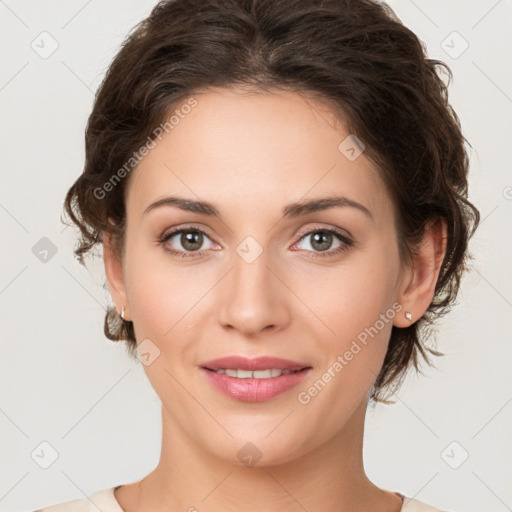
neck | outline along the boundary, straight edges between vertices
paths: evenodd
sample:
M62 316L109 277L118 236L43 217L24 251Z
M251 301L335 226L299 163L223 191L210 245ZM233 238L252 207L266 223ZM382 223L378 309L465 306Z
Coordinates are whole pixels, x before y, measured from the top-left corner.
M157 467L137 485L136 498L132 501L120 499L122 493L116 493L119 502L126 512L132 512L127 503L137 503L133 510L145 511L184 510L188 511L205 510L212 512L233 512L241 510L249 512L294 512L306 510L321 510L331 512L369 510L396 512L401 509L401 500L396 494L381 490L369 481L364 472L362 454L364 423L366 407L366 402L360 405L341 431L326 443L286 463L262 466L257 463L251 467L220 459L201 449L176 423L162 406L162 426L163 430L161 456Z

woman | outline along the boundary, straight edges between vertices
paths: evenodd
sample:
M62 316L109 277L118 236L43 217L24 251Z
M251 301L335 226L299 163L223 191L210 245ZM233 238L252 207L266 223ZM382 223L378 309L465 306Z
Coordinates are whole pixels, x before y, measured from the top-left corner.
M468 160L458 118L447 101L447 89L438 72L447 66L427 58L419 40L387 7L368 0L177 0L160 2L124 43L102 83L86 131L86 168L65 196L66 212L82 232L76 254L80 259L97 244L102 245L106 276L114 305L105 317L105 333L110 340L125 341L131 354L139 358L162 404L162 448L158 466L141 480L98 491L88 498L45 508L45 512L85 510L92 503L104 512L191 511L435 511L439 509L373 484L365 474L362 456L365 411L370 401L384 401L400 385L407 370L430 358L424 327L450 309L466 266L468 241L479 222L478 210L467 200Z

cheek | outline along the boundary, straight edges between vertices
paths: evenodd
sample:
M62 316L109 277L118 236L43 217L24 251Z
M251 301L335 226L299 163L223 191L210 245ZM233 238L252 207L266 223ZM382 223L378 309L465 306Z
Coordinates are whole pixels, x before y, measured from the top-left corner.
M155 247L145 247L142 241L132 238L133 243L128 236L127 240L126 263L126 284L131 313L139 343L144 338L161 339L174 323L170 316L171 312L176 311L176 306L179 310L181 290L179 285L176 281L177 277L172 275L158 254L162 249Z
M386 353L394 318L401 306L396 303L396 285L399 268L398 254L391 249L386 250L383 243L380 249L376 247L362 252L355 256L342 267L330 270L321 280L322 286L313 288L316 276L308 277L308 287L316 292L309 295L308 305L323 322L318 331L322 330L323 335L316 337L324 355L321 371L331 369L331 373L342 376L338 381L350 379L350 388L370 386L380 370ZM334 366L337 360L344 367ZM360 381L361 386L356 384Z
M216 276L212 274L212 270L200 265L180 266L173 262L165 250L159 247L145 247L142 243L135 241L127 251L126 268L126 278L127 292L138 341L147 338L154 339L156 343L162 346L192 320L203 305L201 299L216 282Z
M330 299L323 301L323 318L332 332L316 337L318 353L323 356L313 379L304 387L299 390L298 401L303 404L309 416L322 418L322 424L316 427L329 435L336 431L365 399L380 371L386 354L394 316L398 313L393 307L393 295L389 275L394 271L388 266L378 265L371 267L362 266L358 271L353 267L343 275L343 286L332 284L324 287ZM325 416L326 408L330 411L328 421ZM320 308L322 303L317 301L316 307Z
M329 329L329 335L344 339L353 337L366 328L371 326L379 319L381 314L391 308L396 296L396 286L398 271L398 262L391 253L380 257L376 251L356 255L338 267L329 269L316 269L312 268L302 274L308 277L303 282L299 296L306 297L305 303Z

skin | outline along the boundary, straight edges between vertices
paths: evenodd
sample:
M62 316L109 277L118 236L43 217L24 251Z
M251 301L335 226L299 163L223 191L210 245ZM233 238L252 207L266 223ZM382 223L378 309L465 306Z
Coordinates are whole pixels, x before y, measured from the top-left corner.
M125 318L134 322L137 342L150 338L161 354L143 369L162 402L162 445L159 463L147 477L115 490L115 497L126 512L181 510L271 512L399 511L403 503L397 494L377 487L365 476L362 453L367 395L384 360L392 326L408 327L405 310L418 319L431 303L443 253L444 225L428 228L411 266L400 262L393 204L374 164L363 154L351 162L337 147L349 134L323 103L296 92L244 90L240 89L212 89L193 95L199 103L150 152L132 173L126 196L127 221L124 258L117 257L107 236L104 248L104 262L111 295L118 311L126 305ZM300 385L266 402L253 403L228 398L213 388L198 367L207 360L229 355L257 356L270 355L308 363L314 369ZM307 390L350 348L352 341L397 302L403 307L308 404L299 403L298 394ZM372 217L351 206L336 207L294 218L283 218L282 208L289 203L334 195L342 195L367 207ZM204 255L182 260L164 249L186 252L180 233L162 245L157 240L172 227L188 227L190 223L207 234L196 243ZM220 219L166 205L143 214L149 204L168 195L213 202L223 215ZM334 236L323 253L310 234L301 239L301 232L335 227L351 235L354 244L338 255L321 257L344 244ZM248 235L255 239L263 251L250 265L235 250ZM236 453L250 441L262 454L254 467L247 467Z

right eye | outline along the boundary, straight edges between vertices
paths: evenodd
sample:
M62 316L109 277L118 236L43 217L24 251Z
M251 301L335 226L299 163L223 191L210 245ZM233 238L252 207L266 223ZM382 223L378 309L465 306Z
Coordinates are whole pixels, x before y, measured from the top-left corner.
M192 258L202 256L207 249L201 249L206 239L210 240L204 231L194 227L188 227L175 229L163 235L159 242L163 245L165 250L181 258ZM168 247L168 242L172 242L181 245L182 249L174 249Z

